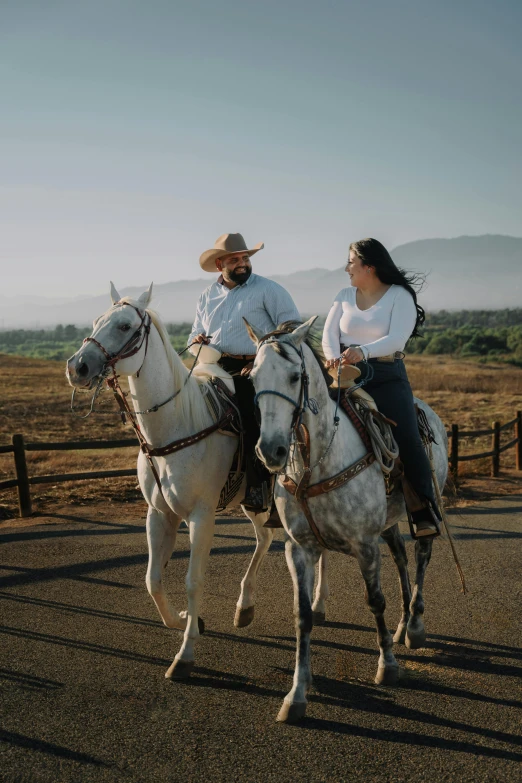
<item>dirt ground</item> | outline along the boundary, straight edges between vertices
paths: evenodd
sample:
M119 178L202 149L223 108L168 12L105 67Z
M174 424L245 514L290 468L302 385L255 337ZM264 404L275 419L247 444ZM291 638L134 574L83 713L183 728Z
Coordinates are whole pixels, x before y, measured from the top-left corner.
M97 413L86 419L75 417L70 410L71 390L65 378L63 364L51 361L0 355L0 376L2 380L2 393L0 397L0 445L10 444L13 433L23 433L26 442L129 438L133 435L129 426L123 427L111 394L107 391L100 399ZM406 361L414 393L428 402L439 414L448 428L457 421L462 429L488 428L495 419L503 423L512 419L521 406L522 384L522 369L504 365L484 365L441 357L409 356ZM44 513L58 506L89 506L99 503L136 503L142 499L135 478L80 481L32 486L31 491L35 510ZM27 452L29 475L45 475L94 470L134 468L136 459L136 447L110 450ZM462 463L459 472L459 492L501 494L514 482L518 486L518 479L514 471L514 449L501 455L502 479L489 481L490 460L486 459ZM0 519L17 516L16 490L0 490ZM461 453L475 453L490 449L490 436L461 442ZM0 481L14 477L12 454L0 455ZM87 411L89 395L79 394L76 403L82 413ZM512 432L502 433L502 444L513 438Z

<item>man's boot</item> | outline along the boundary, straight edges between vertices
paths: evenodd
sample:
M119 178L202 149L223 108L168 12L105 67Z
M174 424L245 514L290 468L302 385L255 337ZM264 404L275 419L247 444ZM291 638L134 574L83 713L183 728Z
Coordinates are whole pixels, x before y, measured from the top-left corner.
M280 518L276 505L274 501L272 501L272 508L270 516L263 526L263 527L276 529L284 527Z
M270 494L267 482L263 481L259 486L247 486L245 497L241 503L247 510L257 513L267 512L269 505Z

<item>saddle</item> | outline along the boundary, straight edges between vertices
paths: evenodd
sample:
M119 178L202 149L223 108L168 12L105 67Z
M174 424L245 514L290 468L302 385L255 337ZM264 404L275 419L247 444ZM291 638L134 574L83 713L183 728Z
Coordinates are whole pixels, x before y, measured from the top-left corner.
M216 508L216 512L224 510L240 490L245 474L245 455L243 445L243 429L240 415L235 398L235 388L232 376L217 363L221 357L221 353L210 346L202 345L199 355L199 359L192 373L199 384L201 392L214 421L219 421L222 416L224 409L234 409L234 415L223 428L217 430L222 434L238 438L238 444L226 482L221 491L219 500ZM189 369L193 367L194 359L188 358L183 361Z
M329 388L337 393L339 387L351 397L363 401L371 409L377 411L377 406L372 396L362 388L354 388L355 383L362 373L355 365L342 365L340 375L337 367L331 367L327 369L328 374L331 376L333 380Z
M233 380L231 375L218 364L218 362L222 355L220 351L210 346L204 344L198 347L198 356L197 363L193 370L194 377L201 383L206 383L216 378L221 380L233 397L235 389ZM183 361L190 370L196 360L187 356Z
M396 423L381 414L372 396L361 388L354 388L354 382L360 375L358 368L348 365L342 368L340 379L336 368L331 368L327 371L334 377L334 382L329 389L330 396L335 400L341 387L341 392L339 400L341 408L349 418L369 452L376 453L368 427L371 418L378 418L387 426L396 426ZM412 538L416 538L412 522L412 513L424 508L425 504L419 497L405 476L402 462L398 454L388 473L383 470L387 497L391 496L396 489L401 489L404 496ZM429 450L429 444L435 442L435 437L432 429L423 410L415 404L419 433L425 449Z

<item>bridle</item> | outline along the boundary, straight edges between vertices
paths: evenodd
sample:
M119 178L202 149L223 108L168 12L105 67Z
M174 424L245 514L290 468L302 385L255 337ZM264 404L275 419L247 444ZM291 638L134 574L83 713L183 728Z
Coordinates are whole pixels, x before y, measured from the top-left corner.
M117 353L109 353L103 345L93 337L88 337L83 340L83 344L92 342L102 353L107 359L98 375L98 379L88 413L80 417L74 408L74 403L76 388L73 389L71 401L71 412L79 418L86 418L93 413L96 400L100 393L105 382L118 398L125 398L125 394L121 389L115 367L118 362L136 355L145 344L143 359L135 377L140 375L147 354L152 318L146 310L142 313L137 307L128 302L118 301L113 306L119 305L133 307L140 319L140 323L134 333ZM132 414L139 415L154 413L178 396L188 382L199 357L202 346L201 345L193 365L182 387L176 391L164 401L142 411L123 411L120 404L120 414L124 424L127 417ZM179 353L180 355L190 348L194 342Z
M127 340L119 351L115 353L111 353L95 338L91 336L84 339L82 345L91 342L100 350L106 360L100 372L97 377L97 381L88 412L84 415L80 415L74 407L74 403L77 389L73 388L70 407L71 411L76 417L84 419L90 416L94 411L95 403L103 388L104 382L114 391L114 384L119 385L115 367L118 361L131 357L138 353L145 343L145 349L142 363L137 373L138 378L146 357L151 325L151 315L146 311L142 312L130 302L119 301L114 303L113 307L119 305L132 307L137 313L141 322L131 337Z
M113 374L116 375L114 368L115 364L119 361L133 356L140 351L145 342L145 350L142 363L136 374L138 378L143 365L147 353L151 324L151 316L146 310L142 313L139 309L130 303L120 301L113 304L115 306L119 305L132 307L136 312L140 319L140 323L134 333L117 353L109 353L99 341L92 337L88 337L83 340L83 344L91 342L95 344L103 354L107 360L102 369L101 375L106 376L108 370L112 370Z
M309 409L311 413L315 415L319 413L319 407L317 401L309 396L309 385L310 379L306 367L305 360L302 348L298 348L290 342L285 342L285 346L289 346L295 350L301 360L300 373L301 383L300 387L299 398L297 402L290 397L276 390L266 389L260 391L256 393L254 400L255 405L259 407L259 398L264 395L271 395L280 397L290 403L294 408L292 417L291 430L295 430L302 423L302 419L305 409ZM278 342L277 335L272 335L260 341L257 351L264 345Z
M307 476L309 481L313 470L325 460L330 451L339 427L340 419L338 415L338 411L340 400L340 387L338 392L337 403L334 416L332 433L328 444L320 458L311 466L310 461L310 441L309 432L303 421L303 415L307 408L313 415L317 415L320 409L316 400L309 395L310 378L306 366L305 359L302 347L297 347L290 342L285 342L284 345L293 348L299 356L301 363L300 371L301 381L298 403L287 395L276 390L267 389L262 390L255 394L254 402L258 406L260 397L264 395L271 395L280 397L294 406L290 429L290 435L291 441L298 446L302 457L304 469L303 475ZM258 350L263 345L277 342L278 335L269 335L266 339L259 341ZM279 473L284 473L286 469L286 464Z

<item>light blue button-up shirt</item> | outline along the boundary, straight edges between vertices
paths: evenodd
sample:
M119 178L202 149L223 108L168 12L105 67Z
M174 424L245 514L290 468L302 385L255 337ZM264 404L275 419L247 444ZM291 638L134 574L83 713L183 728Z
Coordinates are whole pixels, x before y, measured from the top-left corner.
M201 295L198 302L196 315L188 343L189 345L199 333L211 335L211 345L222 352L237 355L251 354L255 352L254 346L247 332L243 317L264 334L274 330L280 323L290 320L301 320L300 315L289 293L278 283L252 273L246 282L229 289L218 280L207 288Z

